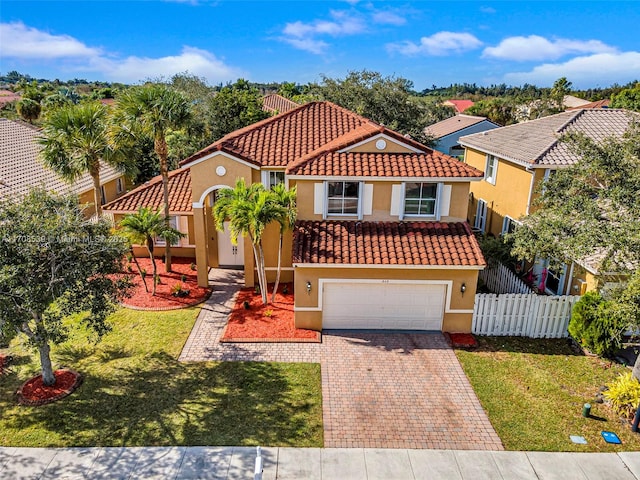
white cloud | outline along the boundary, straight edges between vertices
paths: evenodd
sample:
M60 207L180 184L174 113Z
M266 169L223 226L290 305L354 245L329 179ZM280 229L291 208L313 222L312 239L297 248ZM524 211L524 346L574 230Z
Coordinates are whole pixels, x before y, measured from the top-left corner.
M389 11L379 11L372 14L372 19L374 23L381 24L400 26L406 24L406 19L396 13Z
M483 6L479 8L482 13L492 14L494 14L497 12L495 8L490 7L486 6Z
M556 60L566 55L577 54L615 53L616 49L598 40L590 40L584 41L559 38L551 40L545 38L537 35L531 35L526 37L522 36L508 37L501 41L497 46L485 48L482 56L485 58L495 58L507 60L524 61L535 61Z
M279 37L280 40L290 44L296 48L316 54L323 54L330 45L326 42L317 38L325 36L334 37L347 36L362 33L366 31L366 23L363 21L362 16L353 12L339 11L331 11L330 14L333 20L317 20L307 23L299 21L286 24L283 30L283 36Z
M189 73L206 78L210 84L228 81L243 76L243 72L226 64L208 51L192 47L185 46L180 54L156 58L130 56L123 59L114 59L103 57L98 57L91 60L89 69L101 72L108 80L131 83L150 78L169 77L177 73L188 71Z
M397 52L406 56L423 55L441 56L453 53L460 53L478 48L482 46L482 42L472 34L443 31L434 34L429 37L422 37L419 44L410 41L388 44L386 49L391 52Z
M101 49L89 47L78 40L68 35L54 35L25 25L21 22L0 24L0 43L2 47L2 57L25 59L50 59L73 58L83 58L95 56L101 54Z
M623 84L640 78L640 52L633 51L620 53L603 53L574 58L566 62L553 64L549 63L537 66L528 72L516 72L505 75L505 81L513 85L528 83L544 86L551 86L556 79L565 76L578 88L585 88L589 86L599 85L603 86L615 83Z

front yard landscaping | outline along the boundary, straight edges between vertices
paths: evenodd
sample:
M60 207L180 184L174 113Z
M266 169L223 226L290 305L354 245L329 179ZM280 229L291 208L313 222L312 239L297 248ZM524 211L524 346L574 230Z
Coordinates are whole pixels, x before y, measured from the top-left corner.
M300 364L236 362L179 363L177 358L195 321L200 308L193 308L163 312L149 312L121 309L112 316L113 331L96 344L87 340L85 332L73 331L70 339L52 350L54 368L69 367L82 373L85 381L73 394L55 403L38 407L18 406L14 393L27 378L39 373L36 355L20 343L21 338L14 339L10 349L0 351L14 356L11 366L0 377L0 445L32 447L176 445L251 445L319 447L323 445L320 366L316 364Z
M624 422L606 405L593 402L601 386L614 380L625 368L600 358L576 354L569 346L567 339L550 340L507 337L478 337L479 349L472 351L456 350L457 355L474 389L506 449L512 450L563 451L640 451L640 434L631 432L629 424ZM606 444L601 436L600 431L613 431L623 440L621 445ZM587 441L588 445L579 445L571 442L569 435L583 436ZM592 405L591 418L582 418L582 409L584 402Z

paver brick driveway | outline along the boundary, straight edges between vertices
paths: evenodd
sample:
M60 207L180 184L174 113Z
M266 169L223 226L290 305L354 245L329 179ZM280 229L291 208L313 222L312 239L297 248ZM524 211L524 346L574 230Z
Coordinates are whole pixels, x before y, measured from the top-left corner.
M321 352L324 431L325 447L355 447L502 450L503 446L479 402L453 351L441 334L418 334L372 333L324 331Z

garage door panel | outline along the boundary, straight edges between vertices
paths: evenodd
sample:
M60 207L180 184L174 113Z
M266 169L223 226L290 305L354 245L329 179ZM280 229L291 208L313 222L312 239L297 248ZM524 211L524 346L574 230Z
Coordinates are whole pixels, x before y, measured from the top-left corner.
M414 330L440 330L444 311L445 285L419 284L377 283L329 283L324 284L323 301L323 328L350 329L391 329Z

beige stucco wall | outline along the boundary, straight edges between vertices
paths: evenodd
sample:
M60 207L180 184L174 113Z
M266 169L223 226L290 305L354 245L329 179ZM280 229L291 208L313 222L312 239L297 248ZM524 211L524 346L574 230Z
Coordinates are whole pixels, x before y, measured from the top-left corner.
M79 195L79 204L86 207L84 211L85 216L88 218L95 214L94 197L94 192L92 187L90 190L84 192ZM126 191L127 185L123 176L122 178L124 190L121 192L117 192L117 179L112 180L103 184L106 196L105 203L107 203L115 199Z
M531 185L532 173L527 171L524 167L498 158L498 165L495 186L485 180L478 182L471 182L470 191L473 195L473 201L469 203L468 218L472 226L476 215L477 200L481 199L487 201L487 212L486 233L491 233L497 236L501 233L504 217L508 216L516 220L527 214ZM465 158L466 163L480 170L485 172L487 154L467 148Z
M363 221L399 221L399 216L390 214L392 197L392 185L401 185L400 181L369 181L365 180L365 184L373 184L373 190L372 214L363 216ZM298 179L290 183L296 185L297 193L298 219L307 220L322 220L322 214L314 214L314 183L323 183L320 179L306 180ZM440 217L442 222L466 221L467 217L469 182L444 183L452 187L451 194L449 215ZM405 217L405 221L416 220L424 220L424 217ZM336 219L345 220L358 218L354 217L336 217Z
M380 139L374 139L363 143L353 148L346 150L349 152L376 152L399 153L409 153L413 152L413 150L390 139L385 138L383 139L386 143L386 147L381 150L376 147L376 142Z
M444 312L443 331L467 333L471 331L473 309L477 282L478 270L414 269L376 268L346 268L337 266L333 268L324 268L299 266L295 269L295 276L294 287L296 308L315 308L319 306L322 293L319 289L319 279L374 279L405 280L433 280L452 281L451 292L451 303L448 309L455 310L467 310L463 313ZM322 330L322 311L296 311L295 316L296 327ZM307 295L306 286L307 282L311 282L311 293ZM463 295L460 290L462 283L466 284L466 290Z

